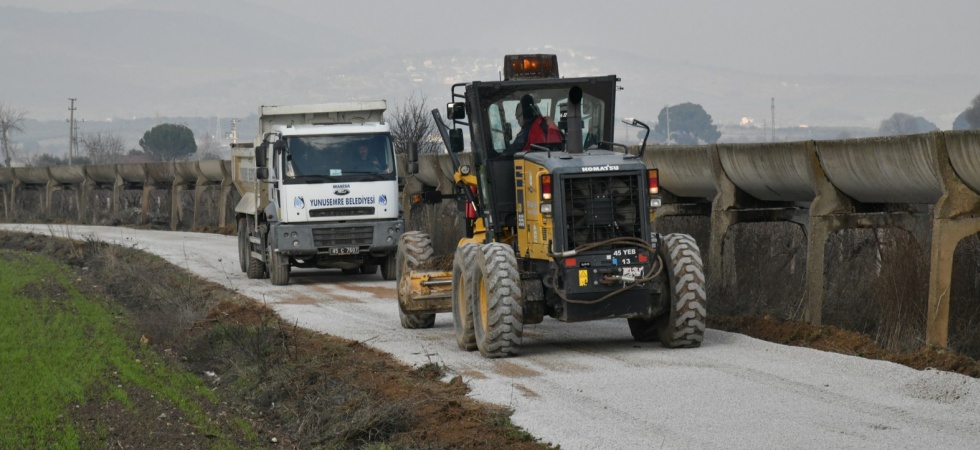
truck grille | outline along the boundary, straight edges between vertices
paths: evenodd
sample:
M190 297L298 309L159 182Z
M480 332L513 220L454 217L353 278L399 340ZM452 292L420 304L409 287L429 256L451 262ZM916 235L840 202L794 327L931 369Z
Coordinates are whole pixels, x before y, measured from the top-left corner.
M346 208L314 209L309 212L310 217L338 217L347 216L368 215L372 215L376 212L374 207L350 207Z
M616 175L577 177L566 177L563 181L563 190L567 220L564 230L568 249L573 249L584 244L596 242L616 237L635 237L642 238L641 194L640 177L633 175Z
M313 230L314 245L319 248L345 246L368 246L372 244L374 226L353 226L351 227L323 228Z

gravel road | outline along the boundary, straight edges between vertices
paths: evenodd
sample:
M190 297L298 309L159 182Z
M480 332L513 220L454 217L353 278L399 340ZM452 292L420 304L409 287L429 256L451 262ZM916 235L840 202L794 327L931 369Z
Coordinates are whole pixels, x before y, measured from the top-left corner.
M274 308L286 320L317 331L365 342L410 365L442 364L469 384L473 398L513 408L513 421L537 437L567 449L710 448L977 448L980 443L980 380L934 370L918 371L897 364L774 344L709 328L701 349L666 350L658 344L633 342L624 319L567 325L547 318L542 324L526 326L522 356L492 361L457 349L450 314L438 315L434 330L405 330L400 327L394 283L383 281L379 275L344 276L338 271L293 271L290 286L274 287L266 280L248 280L239 268L235 237L210 234L138 230L112 227L2 224L0 228L83 239L91 237L149 251L200 276L243 293Z

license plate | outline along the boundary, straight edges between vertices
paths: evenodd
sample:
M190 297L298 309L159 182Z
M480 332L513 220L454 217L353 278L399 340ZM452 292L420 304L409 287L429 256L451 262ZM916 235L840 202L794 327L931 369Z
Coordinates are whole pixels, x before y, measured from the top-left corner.
M334 255L346 255L355 254L359 252L359 247L330 247L329 250L329 254Z
M632 267L622 267L622 275L626 276L641 277L643 276L643 271L644 267L640 266L636 266Z

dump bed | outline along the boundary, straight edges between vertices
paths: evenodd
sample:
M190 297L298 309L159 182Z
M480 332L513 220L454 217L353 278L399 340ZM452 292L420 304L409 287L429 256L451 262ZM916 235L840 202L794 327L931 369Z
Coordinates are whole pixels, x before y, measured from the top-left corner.
M262 106L259 111L260 129L262 134L272 131L275 126L351 124L358 124L368 122L376 122L383 123L383 114L386 109L386 100L379 101L334 103L303 105L271 106Z

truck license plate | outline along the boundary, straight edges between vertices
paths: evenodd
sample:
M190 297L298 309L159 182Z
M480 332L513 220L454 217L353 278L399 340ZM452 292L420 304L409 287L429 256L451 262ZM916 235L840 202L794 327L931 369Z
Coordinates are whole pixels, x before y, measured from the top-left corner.
M330 247L329 250L329 254L334 255L346 255L355 254L359 251L358 247Z

